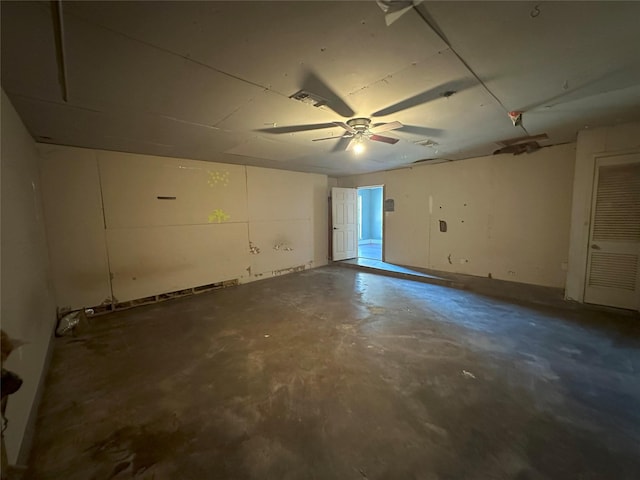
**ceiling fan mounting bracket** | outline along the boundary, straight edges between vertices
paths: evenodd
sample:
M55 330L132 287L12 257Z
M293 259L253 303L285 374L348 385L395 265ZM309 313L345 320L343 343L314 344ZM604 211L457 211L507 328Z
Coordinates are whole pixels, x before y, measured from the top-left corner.
M369 118L360 117L358 118L354 118L347 121L346 124L358 131L365 131L369 128L371 121Z

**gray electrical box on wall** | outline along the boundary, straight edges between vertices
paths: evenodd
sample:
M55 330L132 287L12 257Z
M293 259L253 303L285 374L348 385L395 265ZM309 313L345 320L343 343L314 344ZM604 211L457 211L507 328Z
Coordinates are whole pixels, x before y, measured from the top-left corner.
M384 202L384 211L387 212L392 212L395 210L394 201L393 199L386 199Z

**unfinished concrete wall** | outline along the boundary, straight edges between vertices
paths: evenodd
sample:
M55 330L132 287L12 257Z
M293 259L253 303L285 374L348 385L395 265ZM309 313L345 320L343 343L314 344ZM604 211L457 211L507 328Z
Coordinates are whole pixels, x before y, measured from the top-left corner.
M24 382L20 390L10 397L7 409L8 427L4 434L9 462L14 463L20 458L23 462L29 443L39 397L40 385L44 377L50 342L56 319L55 308L49 275L49 265L35 144L3 90L1 96L1 261L1 311L2 327L10 336L29 342L11 355L4 367L20 375Z
M567 277L565 294L566 298L582 302L584 298L586 272L591 215L591 211L596 159L597 157L636 152L640 152L640 123L631 123L622 125L589 129L584 129L578 133L573 192L569 257L569 269Z
M60 232L60 225L79 223L90 226L85 237L78 231L74 250L79 251L79 258L63 247L53 244L51 250L57 269L56 280L62 293L81 288L76 272L84 267L84 259L94 258L92 276L101 279L100 287L89 293L59 296L59 301L72 308L99 305L104 299L123 302L204 285L232 280L246 282L281 274L296 268L307 268L327 264L327 179L325 175L307 174L218 163L66 147L41 145L42 175L48 194L45 203L46 214L57 221L51 227L52 236ZM60 165L69 179L62 185L54 173ZM90 205L79 207L71 205L84 197L91 198ZM101 205L92 200L100 198Z
M564 287L568 247L575 144L543 148L532 154L519 156L507 155L490 156L433 165L424 165L398 170L340 178L339 186L348 187L385 184L385 198L395 200L395 212L385 212L385 257L387 262L475 275L547 286ZM446 232L440 231L441 221L446 223Z

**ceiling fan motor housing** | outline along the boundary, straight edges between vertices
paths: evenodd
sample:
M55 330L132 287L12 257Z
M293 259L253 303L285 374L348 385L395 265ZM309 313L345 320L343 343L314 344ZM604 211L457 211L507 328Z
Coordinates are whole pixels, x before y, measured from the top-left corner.
M349 120L345 123L353 128L361 132L368 130L371 120L367 118L354 118Z

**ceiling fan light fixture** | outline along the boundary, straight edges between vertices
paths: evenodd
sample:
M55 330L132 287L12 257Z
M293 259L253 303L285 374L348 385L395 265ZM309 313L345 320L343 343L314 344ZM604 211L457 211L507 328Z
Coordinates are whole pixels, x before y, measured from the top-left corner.
M358 155L360 154L365 150L363 142L361 140L354 144L353 150L356 155Z

